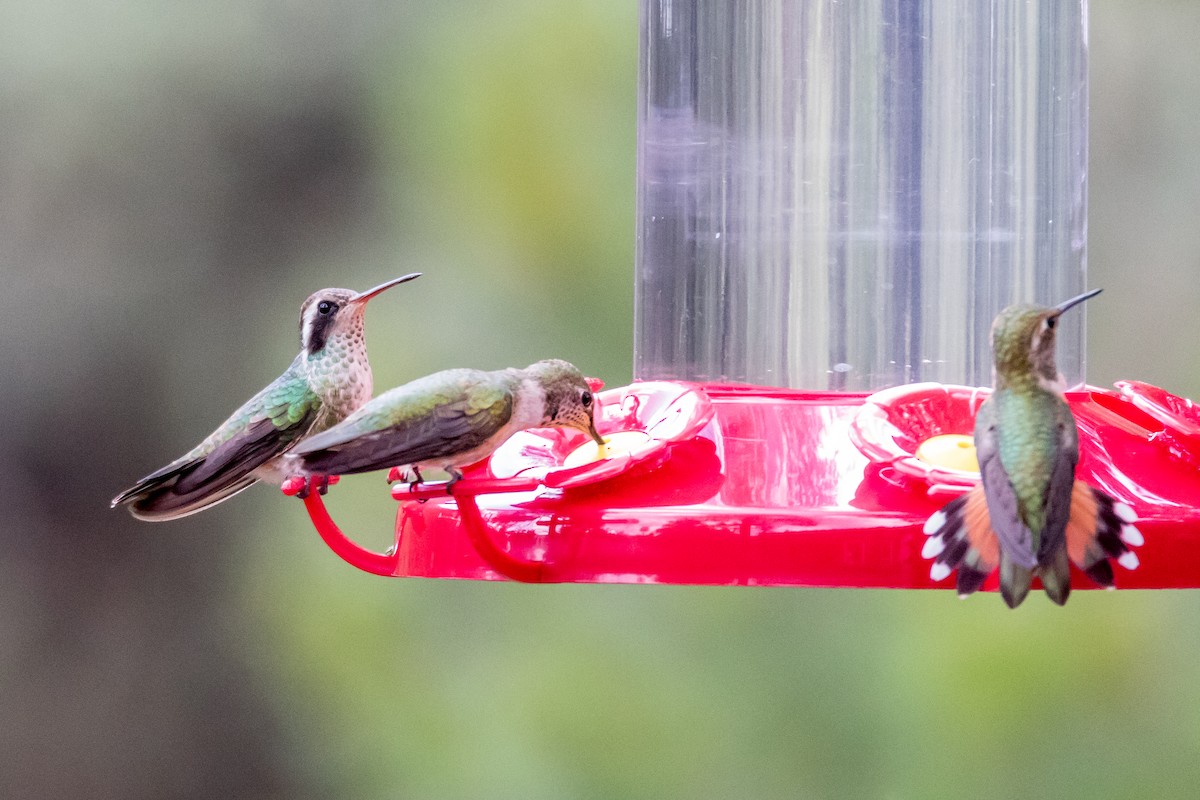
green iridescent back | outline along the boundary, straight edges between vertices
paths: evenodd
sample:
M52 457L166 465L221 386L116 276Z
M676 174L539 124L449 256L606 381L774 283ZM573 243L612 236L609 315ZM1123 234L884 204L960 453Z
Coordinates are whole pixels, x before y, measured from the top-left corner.
M1064 456L1076 460L1078 452L1077 431L1068 406L1058 394L1039 388L1032 391L1017 392L1010 389L997 390L979 412L979 424L988 425L994 419L997 424L999 457L1017 498L1023 521L1033 534L1035 552L1044 526L1047 493L1056 464ZM1062 441L1064 432L1068 442Z
M313 392L306 377L303 353L300 353L283 374L236 410L224 423L198 445L174 463L183 463L207 456L223 444L242 434L254 423L268 418L278 431L293 431L292 440L303 435L320 414L322 405L320 397Z

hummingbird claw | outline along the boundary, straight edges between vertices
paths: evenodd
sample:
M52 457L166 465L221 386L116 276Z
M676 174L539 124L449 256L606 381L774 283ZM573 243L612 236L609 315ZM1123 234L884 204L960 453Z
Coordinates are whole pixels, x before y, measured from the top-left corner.
M461 471L454 467L447 467L446 472L451 476L449 481L445 485L446 494L453 494L453 487L464 477Z
M389 484L402 481L407 482L411 490L424 481L418 468L414 466L410 466L402 467L396 466L389 469L387 476L387 481Z
M336 475L317 475L310 478L310 487L314 482L319 495L324 496L327 492L329 487L337 484L340 480L340 476Z
M307 498L314 488L321 496L325 495L330 485L334 485L340 480L340 476L334 475L313 475L309 476L293 475L285 479L280 488L285 495L294 496L302 500Z

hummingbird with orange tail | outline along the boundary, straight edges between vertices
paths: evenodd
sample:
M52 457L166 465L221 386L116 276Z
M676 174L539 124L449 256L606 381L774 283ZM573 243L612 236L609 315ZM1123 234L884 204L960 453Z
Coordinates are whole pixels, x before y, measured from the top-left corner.
M280 458L306 437L329 429L365 404L372 396L372 373L366 354L364 316L367 302L387 289L421 276L413 272L361 293L339 288L324 289L309 296L301 306L300 321L302 349L285 372L245 403L202 442L181 457L145 477L112 499L111 506L126 505L134 517L148 521L162 521L184 517L215 505L262 479L279 484L286 476L280 469Z
M1143 544L1131 507L1074 477L1080 450L1076 422L1064 397L1065 383L1055 364L1056 327L1062 313L1100 293L1098 288L1051 307L1023 304L1007 307L994 320L991 331L994 360L994 391L977 411L974 436L982 483L931 516L924 527L927 538L921 555L934 560L930 577L938 582L957 569L957 590L960 598L975 592L998 567L1001 594L1009 607L1016 608L1028 594L1035 573L1050 599L1062 606L1070 595L1070 566L1072 562L1098 584L1114 589L1114 575L1110 558L1129 570L1138 567L1138 556L1129 548Z

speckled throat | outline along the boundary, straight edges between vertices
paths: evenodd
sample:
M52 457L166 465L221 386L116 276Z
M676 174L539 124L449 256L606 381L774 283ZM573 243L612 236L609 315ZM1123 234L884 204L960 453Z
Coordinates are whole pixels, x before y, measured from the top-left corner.
M373 388L373 379L365 344L364 326L360 317L350 330L330 337L318 352L308 354L305 361L308 380L311 388L321 399L329 424L336 423L371 399Z

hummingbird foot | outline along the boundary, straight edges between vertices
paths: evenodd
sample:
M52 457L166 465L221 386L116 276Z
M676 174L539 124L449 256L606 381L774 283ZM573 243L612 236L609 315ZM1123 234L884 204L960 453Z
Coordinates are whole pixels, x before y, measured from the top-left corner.
M312 475L308 476L298 475L293 475L286 478L281 485L281 490L285 495L294 496L302 500L307 498L314 489L322 496L326 494L329 486L335 484L340 480L340 476L334 475Z
M412 489L424 482L419 470L416 466L398 466L390 468L387 474L387 481L389 484L403 481Z
M453 494L453 487L464 477L461 471L456 468L451 466L444 469L451 476L449 481L445 485L446 494Z
M424 479L418 467L414 465L410 465L402 467L392 467L389 471L387 477L388 483L405 482L410 493L415 492L424 481ZM417 500L420 504L427 502L427 498Z

